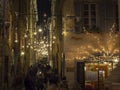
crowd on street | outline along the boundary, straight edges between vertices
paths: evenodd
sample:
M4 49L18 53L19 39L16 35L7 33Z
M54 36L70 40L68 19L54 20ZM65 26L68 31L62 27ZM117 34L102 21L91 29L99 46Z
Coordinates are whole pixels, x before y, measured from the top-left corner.
M45 63L41 61L41 62L38 63L33 65L30 67L29 68L27 72L22 79L20 76L20 78L18 77L14 82L13 80L14 84L13 82L12 87L14 87L14 89L13 90L82 90L78 84L73 85L73 88L71 89L69 87L68 82L65 76L61 77L59 77L57 70L54 69L53 70L51 66L46 63ZM21 83L23 84L20 84Z
M31 66L26 75L24 81L25 90L59 90L57 89L61 87L62 89L60 90L69 90L68 87L68 86L67 82L66 77L64 77L60 80L57 70L51 68L50 65L42 63L39 63L33 66Z

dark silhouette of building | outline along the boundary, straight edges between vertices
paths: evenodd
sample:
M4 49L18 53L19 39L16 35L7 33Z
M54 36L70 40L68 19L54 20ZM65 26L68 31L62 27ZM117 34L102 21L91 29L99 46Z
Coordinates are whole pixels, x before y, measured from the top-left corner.
M37 0L37 5L38 3L37 7L38 5L38 24L41 24L45 21L43 20L47 20L51 15L51 0Z

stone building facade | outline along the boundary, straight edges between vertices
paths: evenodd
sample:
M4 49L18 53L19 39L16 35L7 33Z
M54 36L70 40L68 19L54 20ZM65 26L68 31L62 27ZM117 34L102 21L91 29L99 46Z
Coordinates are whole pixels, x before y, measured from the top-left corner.
M2 12L0 19L0 89L3 90L11 90L11 86L14 79L21 75L25 74L29 66L34 62L32 57L34 56L30 54L34 53L33 52L33 49L31 48L33 44L33 33L36 27L37 18L37 14L35 12L37 8L36 4L36 0L1 0L0 7L0 13ZM27 43L30 43L31 47L30 45L27 49ZM27 33L27 39L25 36Z
M63 16L66 20L65 21L69 23L70 23L70 19L74 20L71 22L76 22L72 25L74 26L71 28L72 29L75 31L75 30L79 32L84 32L83 28L84 29L85 29L89 31L90 32L98 32L102 31L102 32L106 31L104 32L110 31L110 30L113 26L115 27L115 31L120 31L118 30L119 24L119 18L118 20L119 16L118 14L119 10L119 0L105 0L107 1L99 0L69 0L71 1L66 0L65 2L64 0L63 12ZM70 4L69 5L67 5L68 3L69 2ZM70 28L69 26L68 29L71 29ZM66 8L66 5L68 6Z

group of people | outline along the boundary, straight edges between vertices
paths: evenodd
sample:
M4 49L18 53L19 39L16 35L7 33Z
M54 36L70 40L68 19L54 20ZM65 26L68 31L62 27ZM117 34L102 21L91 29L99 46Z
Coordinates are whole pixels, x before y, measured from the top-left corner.
M37 64L33 66L31 66L25 76L24 81L24 85L26 90L44 90L45 89L45 85L47 84L49 76L50 75L49 72L51 68L49 65L45 65L44 63L44 65L40 63L38 64Z
M60 80L57 70L51 68L50 65L44 64L39 63L39 64L36 65L31 67L30 68L27 73L24 79L24 82L25 90L69 90L68 87L67 80L66 82L66 77L64 77ZM67 89L64 89L65 88Z
M14 88L14 90L25 90L23 89L28 90L82 90L79 86L79 84L77 84L73 85L73 88L72 89L70 88L69 87L67 80L65 76L61 77L59 77L57 70L51 68L51 66L47 64L43 63L40 63L36 64L30 67L25 75L20 75L20 77L16 77L14 81L13 79L13 83L11 88Z

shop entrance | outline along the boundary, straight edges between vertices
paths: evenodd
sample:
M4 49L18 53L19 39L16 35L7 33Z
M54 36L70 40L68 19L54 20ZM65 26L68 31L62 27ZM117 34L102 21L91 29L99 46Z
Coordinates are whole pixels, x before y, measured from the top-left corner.
M105 63L101 62L103 63L99 62L95 62L91 61L87 62L83 61L85 62L81 61L79 61L75 63L75 77L76 81L80 84L83 90L88 90L88 88L91 90L101 90L101 89L103 90L104 88L104 81L108 76L110 70L111 72L113 65L112 67L113 63L111 62L103 62Z

